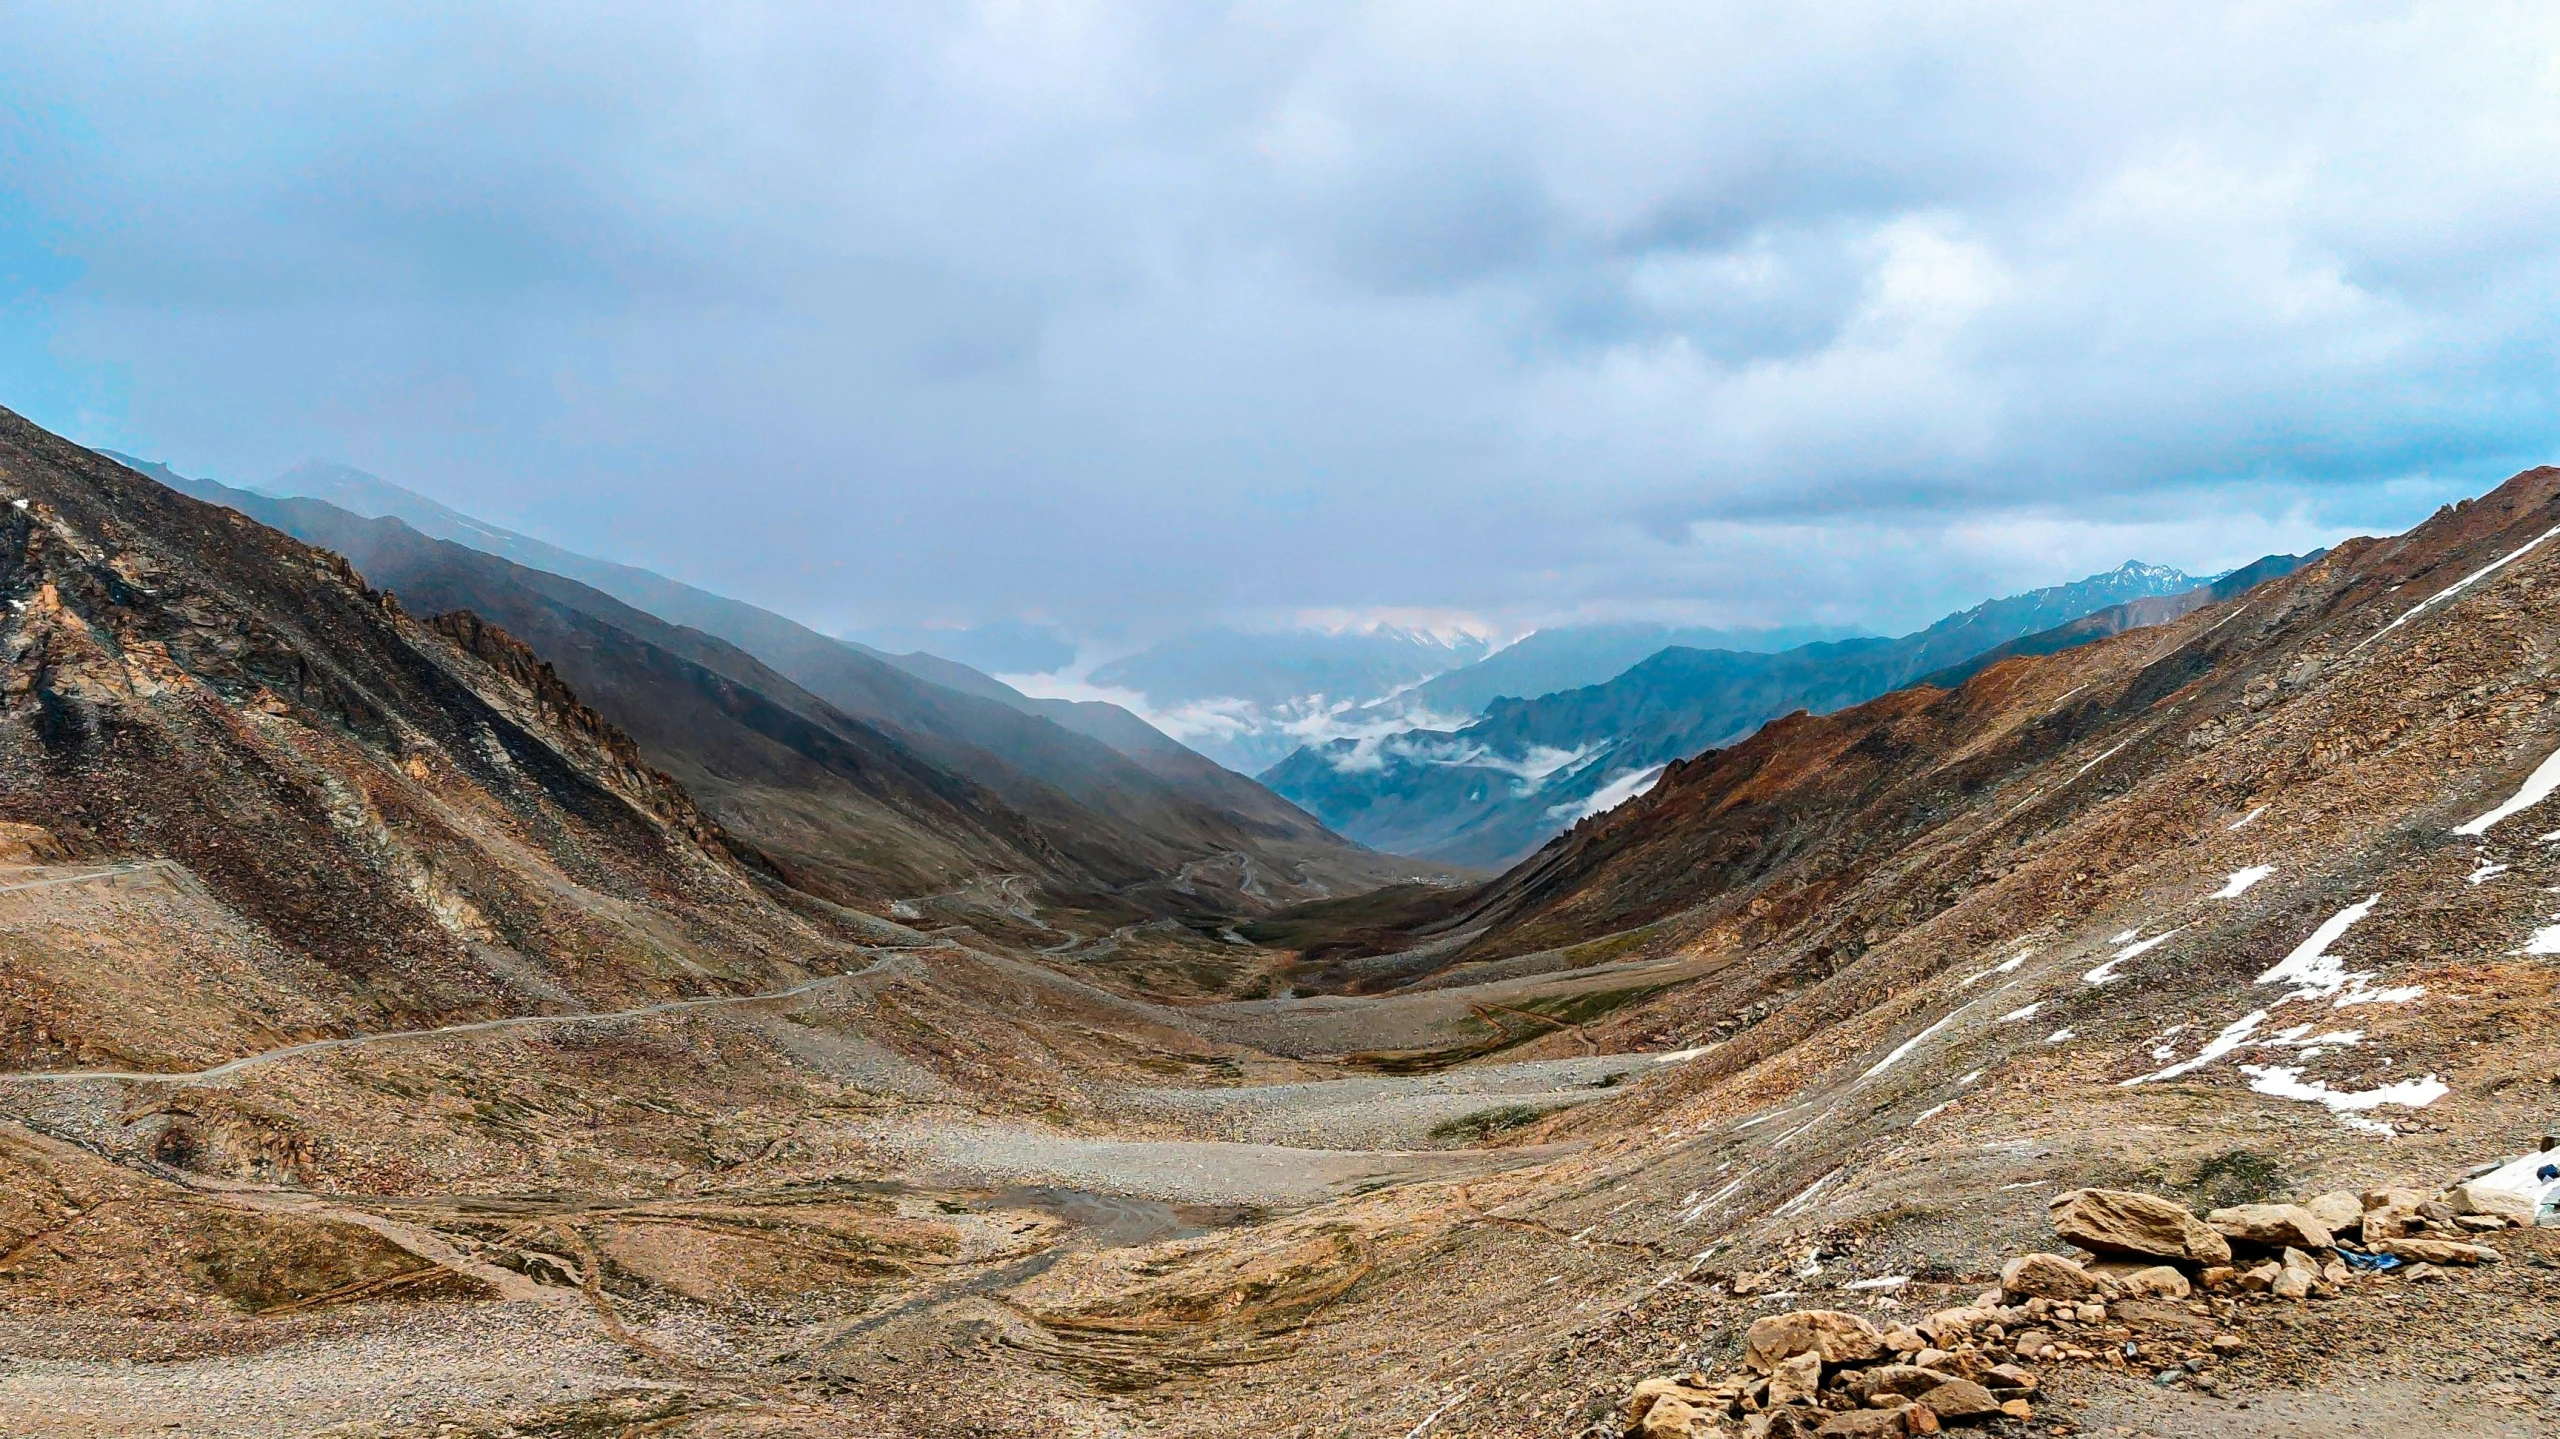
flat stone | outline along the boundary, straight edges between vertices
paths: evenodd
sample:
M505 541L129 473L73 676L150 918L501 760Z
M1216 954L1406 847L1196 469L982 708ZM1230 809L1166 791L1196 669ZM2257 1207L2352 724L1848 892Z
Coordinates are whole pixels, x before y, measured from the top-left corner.
M1868 1439L1872 1436L1902 1436L1910 1432L1901 1407L1887 1410L1869 1409L1848 1411L1827 1416L1814 1432L1821 1439Z
M2192 1293L2192 1284L2182 1272L2171 1266L2159 1265L2138 1270L2123 1279L2124 1291L2128 1296L2170 1299L2185 1299Z
M2058 1194L2049 1203L2049 1216L2057 1234L2068 1242L2096 1252L2127 1254L2200 1264L2224 1264L2231 1260L2229 1241L2182 1206L2152 1195L2121 1190L2083 1189Z
M2396 1238L2376 1242L2371 1247L2377 1252L2393 1255L2404 1260L2441 1265L2465 1265L2502 1262L2504 1255L2489 1246L2450 1240L2419 1238Z
M2300 1301L2309 1297L2314 1281L2310 1272L2298 1268L2283 1267L2271 1283L2269 1292L2277 1298Z
M2410 1282L2445 1282L2449 1277L2446 1271L2432 1264L2420 1262L2411 1266L2406 1271L2406 1279Z
M2012 1364L1994 1365L1988 1372L1985 1385L1996 1393L2018 1393L2031 1392L2038 1386L2039 1378L2036 1372L2023 1366Z
M2536 1202L2532 1196L2516 1191L2489 1186L2476 1181L2467 1181L2456 1185L2448 1192L2447 1201L2457 1216L2495 1217L2523 1227L2534 1225L2536 1218Z
M2001 1269L2002 1288L2009 1293L2029 1298L2076 1299L2093 1291L2096 1279L2071 1259L2047 1253L2030 1253L2010 1259Z
M1959 1421L1986 1418L1999 1412L2000 1403L1986 1387L1972 1381L1959 1379L1940 1386L1919 1397L1919 1403L1927 1407L1942 1421Z
M1667 1399L1702 1409L1723 1407L1718 1399L1703 1386L1693 1385L1675 1377L1655 1377L1640 1381L1631 1392L1622 1410L1625 1422L1631 1426L1639 1424L1657 1403Z
M1915 1397L1947 1381L1950 1376L1935 1370L1907 1364L1887 1364L1863 1371L1865 1392L1870 1395L1893 1395L1908 1398Z
M2304 1206L2288 1204L2249 1204L2212 1210L2206 1217L2206 1224L2228 1239L2270 1248L2289 1246L2304 1249L2332 1248L2333 1236L2328 1226Z
M1762 1317L1751 1325L1745 1337L1744 1360L1749 1367L1760 1373L1772 1373L1781 1361L1806 1353L1817 1353L1823 1363L1864 1363L1883 1356L1886 1348L1882 1334L1863 1317L1842 1311L1808 1310Z

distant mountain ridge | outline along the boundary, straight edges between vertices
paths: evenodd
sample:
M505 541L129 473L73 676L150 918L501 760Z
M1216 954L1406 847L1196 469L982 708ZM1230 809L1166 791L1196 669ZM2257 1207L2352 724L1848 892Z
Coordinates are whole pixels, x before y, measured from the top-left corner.
M1537 630L1473 663L1439 675L1415 687L1394 702L1416 713L1480 716L1492 702L1503 697L1528 698L1606 681L1651 655L1671 646L1769 653L1805 644L1856 637L1855 630L1826 626L1787 626L1757 631L1670 626L1642 621L1555 626Z
M1771 720L1800 708L1823 714L1873 698L2029 636L2057 629L2118 606L2210 590L2172 567L2129 562L2118 569L2069 584L1985 602L1900 639L1867 638L1811 644L1773 654L1671 647L1654 654L1603 684L1493 703L1479 722L1453 730L1418 730L1303 749L1261 776L1266 784L1349 836L1398 852L1491 869L1514 863L1575 822L1643 791L1666 763L1740 740ZM2270 557L2249 568L2260 579L2291 570L2294 557ZM2193 607L2160 606L2159 622Z
M190 479L154 462L122 461L177 489L228 506L349 558L368 578L422 611L470 610L530 644L733 827L782 862L799 886L848 904L927 884L937 875L1010 868L1070 892L1132 894L1232 853L1259 861L1224 902L1249 909L1273 899L1377 882L1415 869L1347 844L1295 806L1185 750L1121 710L1030 701L985 676L928 656L906 657L967 687L958 689L764 611L642 571L570 554L469 520L390 486L338 490L372 506L398 502L481 542L600 575L706 625L674 621L571 576L418 531L399 517L366 517L319 498L281 498ZM1053 723L1041 709L1064 708L1072 724Z

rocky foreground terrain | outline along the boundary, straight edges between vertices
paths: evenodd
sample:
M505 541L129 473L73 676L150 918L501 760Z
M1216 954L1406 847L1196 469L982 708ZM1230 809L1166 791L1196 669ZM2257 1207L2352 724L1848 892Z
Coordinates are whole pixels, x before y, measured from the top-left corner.
M2560 471L2533 471L2398 538L2348 542L2301 570L2171 621L1765 730L1700 757L1480 890L1387 893L1227 930L1079 915L1021 876L989 871L866 910L795 889L505 630L470 615L418 616L335 558L18 426L0 459L0 1431L11 1434L1429 1436L1912 1431L2214 1435L2548 1433L2559 1421L2560 1251L2529 1193L2560 1094L2560 855Z

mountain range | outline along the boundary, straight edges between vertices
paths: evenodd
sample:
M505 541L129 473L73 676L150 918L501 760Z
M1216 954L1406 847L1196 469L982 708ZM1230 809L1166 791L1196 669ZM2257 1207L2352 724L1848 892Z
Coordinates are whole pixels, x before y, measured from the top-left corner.
M2197 583L2137 572L2110 606L2029 597L1905 637L1752 656L1674 647L1633 667L1720 664L1762 687L1902 683L1862 701L1750 723L1744 701L1662 701L1660 731L1746 726L1482 883L1422 883L1373 853L1212 802L1107 743L848 647L764 655L561 574L324 503L157 479L0 413L0 1427L14 1433L792 1436L1492 1436L1921 1431L2210 1433L2533 1432L2560 1294L2545 1161L2560 791L2560 468L2529 471L2408 531ZM1840 1364L1771 1350L1841 1340Z
M1495 870L1517 862L1575 823L1644 791L1670 763L1744 738L1762 725L1799 708L1826 713L1931 677L2034 635L2052 635L2051 648L2067 647L2135 623L2156 623L2209 601L2218 591L2173 568L2130 562L2111 572L1978 605L1899 639L1863 638L1814 643L1772 653L1676 646L1661 649L1605 682L1528 698L1496 697L1477 721L1451 730L1415 729L1303 748L1262 775L1263 782L1349 836L1397 852ZM2244 579L2271 578L2297 561L2272 556L2249 567ZM2113 620L2064 628L2110 611Z
M1360 850L1261 786L1193 754L1115 706L1032 700L971 669L927 655L882 656L757 608L634 568L591 559L486 525L354 470L304 470L292 479L385 514L371 518L326 499L277 497L181 476L167 466L118 457L159 481L346 556L366 578L424 613L466 611L536 648L572 686L800 888L849 905L946 887L990 871L1018 873L1103 907L1253 909L1427 871ZM411 525L412 518L465 540L438 539Z

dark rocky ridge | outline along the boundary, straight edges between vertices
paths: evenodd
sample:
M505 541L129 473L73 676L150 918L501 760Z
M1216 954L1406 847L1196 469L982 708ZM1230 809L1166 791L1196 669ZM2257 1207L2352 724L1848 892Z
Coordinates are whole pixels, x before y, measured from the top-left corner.
M752 633L784 668L703 631L669 623L576 580L420 534L399 519L367 519L318 500L275 498L163 473L164 478L350 558L362 572L422 610L470 610L499 623L560 666L573 687L633 734L649 752L805 888L846 903L867 903L949 887L975 872L1018 872L1089 905L1242 911L1427 871L1347 844L1293 806L1170 742L1143 760L1014 706L928 682L854 648L729 601L728 608L761 616ZM1252 860L1252 871L1207 878L1200 869L1231 854Z
M571 701L518 645L466 621L431 629L364 581L343 559L161 486L0 411L0 593L7 595L5 684L0 686L0 817L49 830L74 857L173 859L282 952L310 958L335 977L339 1013L369 1025L475 1015L511 1005L531 973L546 1002L684 993L799 974L837 946L763 892L716 827L670 779L639 762L629 740ZM666 928L653 936L565 896L601 894ZM702 957L679 964L666 943L679 935Z

